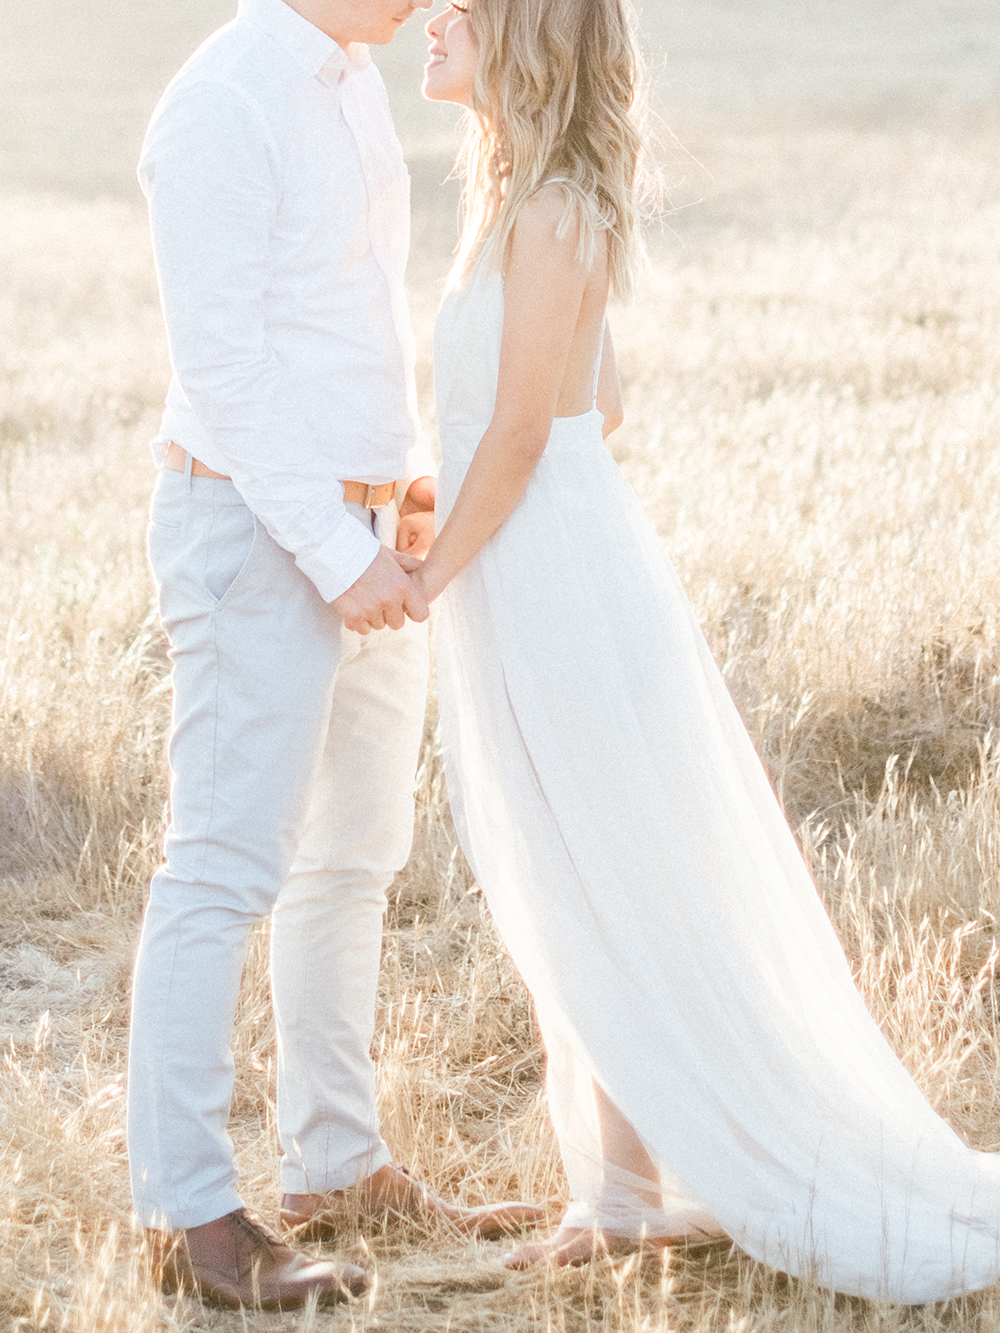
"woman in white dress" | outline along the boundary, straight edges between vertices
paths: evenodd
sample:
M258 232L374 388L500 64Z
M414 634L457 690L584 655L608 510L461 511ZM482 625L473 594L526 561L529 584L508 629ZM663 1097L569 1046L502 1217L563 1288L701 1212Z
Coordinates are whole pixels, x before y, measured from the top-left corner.
M657 537L601 440L622 418L605 308L609 291L626 296L639 252L634 52L622 0L467 0L432 19L424 93L469 108L465 232L435 333L436 387L443 453L438 537L416 579L429 599L442 595L438 653L440 705L449 790L461 842L510 952L533 996L548 1055L547 1092L573 1199L555 1237L509 1255L510 1265L584 1262L595 1253L730 1237L756 1259L847 1293L917 1303L983 1287L1000 1278L1000 1158L970 1150L929 1106L869 1015L767 780Z

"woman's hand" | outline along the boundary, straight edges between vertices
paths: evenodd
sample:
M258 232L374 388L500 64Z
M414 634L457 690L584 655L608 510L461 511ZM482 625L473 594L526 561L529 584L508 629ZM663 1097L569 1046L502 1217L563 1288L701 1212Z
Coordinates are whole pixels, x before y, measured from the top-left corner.
M411 483L400 506L400 520L397 532L396 551L421 559L426 556L434 540L435 532L434 510L436 486L434 477L419 477Z
M439 596L447 585L447 581L443 581L433 570L424 565L409 574L410 581L414 586L420 599L428 604Z
M426 556L433 542L435 533L435 523L433 511L418 511L400 519L396 540L396 551L422 559Z

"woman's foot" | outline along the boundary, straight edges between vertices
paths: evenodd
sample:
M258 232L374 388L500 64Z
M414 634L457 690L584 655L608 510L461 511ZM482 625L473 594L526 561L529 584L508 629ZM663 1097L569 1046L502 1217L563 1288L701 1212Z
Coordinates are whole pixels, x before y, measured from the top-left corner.
M726 1233L712 1233L696 1230L669 1236L628 1236L605 1233L593 1229L561 1228L547 1241L521 1246L505 1255L502 1262L509 1269L520 1271L545 1263L552 1263L558 1266L580 1267L603 1257L618 1258L641 1252L649 1253L672 1249L690 1250L731 1243Z

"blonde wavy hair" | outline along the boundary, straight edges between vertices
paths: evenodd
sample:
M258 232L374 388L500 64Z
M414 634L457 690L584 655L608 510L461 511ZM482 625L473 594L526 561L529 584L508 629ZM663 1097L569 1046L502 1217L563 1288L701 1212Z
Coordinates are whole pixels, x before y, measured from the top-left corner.
M633 12L627 0L469 0L467 11L479 48L479 60L465 142L456 168L464 183L462 231L452 281L463 278L488 252L492 264L501 266L520 205L548 179L560 178L568 200L556 234L565 235L576 220L579 224L579 259L588 266L594 259L597 232L606 232L612 293L627 299L644 254L640 228L656 206L656 176L646 165L644 87Z

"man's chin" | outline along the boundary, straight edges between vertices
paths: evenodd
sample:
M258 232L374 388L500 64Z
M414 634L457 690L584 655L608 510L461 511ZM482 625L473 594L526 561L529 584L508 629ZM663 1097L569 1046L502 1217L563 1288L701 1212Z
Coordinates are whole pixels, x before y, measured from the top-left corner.
M364 38L365 43L371 45L385 45L391 42L402 27L406 20L390 20L388 24L376 34L369 35Z

